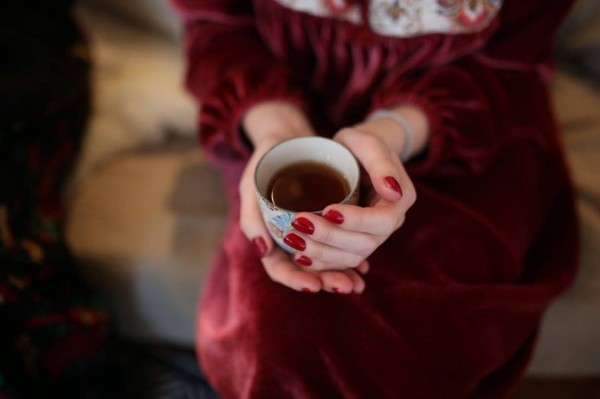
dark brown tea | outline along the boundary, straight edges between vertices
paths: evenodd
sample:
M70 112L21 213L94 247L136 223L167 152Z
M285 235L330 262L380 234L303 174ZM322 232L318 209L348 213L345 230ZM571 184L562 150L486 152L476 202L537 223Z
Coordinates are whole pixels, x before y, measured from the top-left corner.
M288 166L279 171L270 182L268 188L269 197L274 204L281 208L296 212L305 211L309 212L322 210L328 205L341 202L348 196L350 189L346 179L336 170L326 165L314 162L300 162Z

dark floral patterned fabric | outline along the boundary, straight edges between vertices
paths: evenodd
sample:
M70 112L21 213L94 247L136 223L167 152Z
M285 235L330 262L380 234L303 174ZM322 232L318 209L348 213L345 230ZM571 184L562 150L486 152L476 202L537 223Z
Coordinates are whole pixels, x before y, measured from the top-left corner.
M105 362L103 347L107 336L108 314L98 300L89 294L78 275L64 243L63 228L64 212L61 202L61 193L84 130L89 109L89 59L82 36L70 16L71 0L37 1L29 0L0 5L0 133L0 398L49 397L82 397L81 393L97 375L95 371Z

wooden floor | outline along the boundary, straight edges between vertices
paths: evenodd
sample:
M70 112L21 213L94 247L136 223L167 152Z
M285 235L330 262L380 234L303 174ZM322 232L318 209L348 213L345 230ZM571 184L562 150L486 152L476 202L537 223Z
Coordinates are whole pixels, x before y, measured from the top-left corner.
M595 378L571 378L567 379L527 378L521 385L512 399L600 399L600 377Z

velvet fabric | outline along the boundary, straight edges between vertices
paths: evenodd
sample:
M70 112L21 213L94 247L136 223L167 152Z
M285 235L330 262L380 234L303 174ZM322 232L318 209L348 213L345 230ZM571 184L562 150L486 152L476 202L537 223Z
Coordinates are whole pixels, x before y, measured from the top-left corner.
M548 304L568 286L576 270L578 241L572 191L546 86L552 74L552 36L573 1L505 0L499 15L485 29L469 34L431 34L405 38L377 35L367 26L292 11L271 0L240 1L173 0L186 25L189 65L186 85L203 102L199 121L204 149L222 169L231 205L227 231L204 288L198 319L197 347L200 361L214 387L225 398L492 398L508 396L522 375L534 347L539 323ZM427 113L432 132L427 151L406 164L419 196L402 227L372 255L365 293L348 296L298 293L270 281L239 227L239 197L236 186L251 149L240 133L240 121L247 109L261 100L287 100L303 108L323 135L330 135L340 128L360 121L372 110L404 103L419 105Z

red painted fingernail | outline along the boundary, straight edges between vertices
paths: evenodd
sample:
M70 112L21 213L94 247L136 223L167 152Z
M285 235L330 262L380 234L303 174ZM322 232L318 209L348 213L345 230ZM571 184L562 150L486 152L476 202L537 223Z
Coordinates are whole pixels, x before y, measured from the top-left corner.
M291 224L294 228L301 232L309 235L313 234L315 229L314 225L311 221L304 217L299 217L295 219L294 219Z
M256 253L260 258L264 257L267 253L267 245L265 241L262 237L258 236L260 237L255 237L252 241L253 247Z
M305 256L300 256L300 257L296 259L296 262L304 266L311 266L312 264L312 260L309 258Z
M306 242L299 236L294 233L288 233L284 238L284 242L289 246L297 250L302 251L306 248Z
M303 293L304 292L310 293L314 293L316 292L310 289L305 287L306 288L302 288Z
M395 178L391 176L388 176L384 178L384 182L387 187L397 192L401 195L403 194L402 190L398 182Z
M339 212L333 209L328 211L322 216L331 223L338 224L342 224L344 220L344 219L343 215Z

